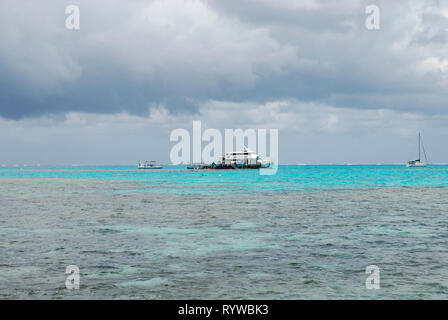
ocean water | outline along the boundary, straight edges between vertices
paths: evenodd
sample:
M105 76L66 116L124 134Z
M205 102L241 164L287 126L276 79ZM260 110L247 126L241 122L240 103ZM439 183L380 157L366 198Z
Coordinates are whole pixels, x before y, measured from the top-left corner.
M0 299L308 299L447 299L448 288L448 166L432 166L425 168L409 168L385 165L339 166L292 166L280 166L276 176L260 176L257 170L188 171L183 167L168 167L162 170L136 170L134 166L48 167L0 168ZM80 290L67 290L65 286L67 265L77 265L80 270ZM380 270L380 290L368 290L365 285L368 265L377 265Z

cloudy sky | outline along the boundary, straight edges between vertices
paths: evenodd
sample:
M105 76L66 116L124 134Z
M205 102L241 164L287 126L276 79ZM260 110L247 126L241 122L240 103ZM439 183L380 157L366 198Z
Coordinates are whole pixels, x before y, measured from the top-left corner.
M170 132L178 127L192 131L192 120L200 120L206 128L279 128L280 163L403 163L416 157L417 132L422 131L430 162L448 162L448 1L312 0L87 0L83 1L47 0L0 0L0 164L134 164L140 159L154 159L167 163L173 143L169 141ZM70 3L80 7L80 30L67 30L65 9ZM380 30L367 30L365 7L372 4L380 7Z

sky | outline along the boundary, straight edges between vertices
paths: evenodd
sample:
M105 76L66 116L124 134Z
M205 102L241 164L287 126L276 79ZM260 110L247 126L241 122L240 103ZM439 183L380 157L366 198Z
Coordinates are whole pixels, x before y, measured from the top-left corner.
M415 0L391 1L369 0L150 0L57 0L24 1L0 0L0 164L134 164L141 159L152 159L168 164L171 147L170 134L177 127L192 131L192 121L200 120L204 128L230 129L273 128L279 130L279 163L404 163L417 157L417 134L421 130L429 161L448 164L448 0ZM376 5L380 10L380 30L370 30L365 27L367 5ZM66 29L66 7L73 4L80 8L80 30Z

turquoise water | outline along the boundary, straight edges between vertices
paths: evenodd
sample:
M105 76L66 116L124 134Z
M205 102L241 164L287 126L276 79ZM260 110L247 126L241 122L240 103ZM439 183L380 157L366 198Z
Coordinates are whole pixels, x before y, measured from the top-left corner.
M187 170L181 166L168 166L161 170L138 170L133 166L111 166L49 167L0 168L0 178L46 178L118 180L140 182L142 187L146 186L152 188L143 188L139 191L170 193L220 193L275 192L291 191L305 189L344 189L377 187L418 186L448 186L448 166L437 165L421 168L407 168L403 165L307 165L303 166L291 165L281 165L276 175L268 176L260 175L258 170L209 170L195 171Z
M432 166L424 168L409 168L391 165L309 166L280 166L277 175L263 177L255 170L188 171L181 167L167 167L162 170L136 170L134 166L104 166L0 168L0 299L310 299L447 299L448 289L448 166ZM65 270L68 265L78 265L81 277L80 289L71 291L65 288ZM381 289L366 290L366 268L369 264L380 267Z

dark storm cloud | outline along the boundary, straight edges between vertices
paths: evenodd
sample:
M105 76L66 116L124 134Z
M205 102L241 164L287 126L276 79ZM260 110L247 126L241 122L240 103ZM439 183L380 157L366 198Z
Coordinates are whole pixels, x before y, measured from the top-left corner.
M146 116L151 105L163 105L173 113L196 112L200 101L215 100L242 102L251 101L262 103L269 100L290 98L342 107L369 109L383 108L433 113L446 113L448 67L446 53L447 12L445 2L412 1L395 3L375 1L381 7L382 30L368 31L364 27L366 1L296 1L292 0L228 1L77 1L81 10L81 31L68 31L64 27L66 1L32 1L21 2L4 0L0 7L0 116L16 119L72 111L103 113L127 112Z

